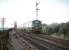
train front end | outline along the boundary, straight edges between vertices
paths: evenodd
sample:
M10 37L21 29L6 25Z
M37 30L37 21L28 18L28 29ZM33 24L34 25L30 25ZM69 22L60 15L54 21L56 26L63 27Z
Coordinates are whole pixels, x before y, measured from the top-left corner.
M42 26L41 21L37 20L33 20L35 21L32 21L32 32L35 33L41 33Z

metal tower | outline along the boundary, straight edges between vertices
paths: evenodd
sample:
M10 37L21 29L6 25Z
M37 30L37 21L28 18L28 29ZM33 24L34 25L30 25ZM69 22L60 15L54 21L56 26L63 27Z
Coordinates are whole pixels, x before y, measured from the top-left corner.
M4 30L5 18L3 16L1 23L2 21L2 29Z
M38 7L39 4L36 0L36 20L38 20L38 10L40 10Z
M14 29L17 29L17 22L15 20L14 25Z

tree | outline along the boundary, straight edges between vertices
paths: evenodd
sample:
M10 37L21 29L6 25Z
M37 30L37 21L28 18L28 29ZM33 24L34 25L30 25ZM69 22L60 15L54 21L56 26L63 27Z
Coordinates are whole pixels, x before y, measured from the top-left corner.
M64 35L64 39L66 37L67 33L66 27L65 23L61 23L63 24L60 24L59 31L58 30L59 33Z
M47 32L47 26L48 28L47 24L43 23L45 24L42 24L42 32L45 33Z
M53 33L53 29L50 27L48 27L47 31L48 35L51 35Z
M66 23L66 29L68 33L69 31L69 22Z

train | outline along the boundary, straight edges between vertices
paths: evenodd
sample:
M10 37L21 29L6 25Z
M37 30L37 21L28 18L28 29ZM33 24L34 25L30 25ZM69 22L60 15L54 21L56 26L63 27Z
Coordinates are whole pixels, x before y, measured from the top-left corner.
M33 20L32 23L32 32L34 33L38 33L38 34L42 32L41 29L42 31L42 22L39 20Z

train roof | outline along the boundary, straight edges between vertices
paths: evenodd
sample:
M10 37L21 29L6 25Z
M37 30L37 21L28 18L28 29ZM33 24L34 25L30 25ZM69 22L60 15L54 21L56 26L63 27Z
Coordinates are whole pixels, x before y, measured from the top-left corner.
M32 22L38 21L41 22L40 20L33 20Z

